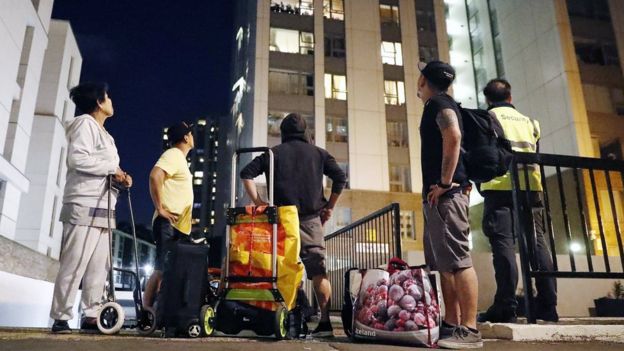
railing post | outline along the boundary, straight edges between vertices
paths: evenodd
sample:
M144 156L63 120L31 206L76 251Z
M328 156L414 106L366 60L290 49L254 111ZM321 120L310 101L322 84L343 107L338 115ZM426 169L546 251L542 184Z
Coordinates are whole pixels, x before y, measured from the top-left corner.
M526 218L524 213L527 209L520 204L520 184L518 170L518 165L515 156L511 164L512 186L513 208L513 217L515 237L518 240L524 291L525 291L525 313L528 323L535 324L536 320L532 313L533 303L533 296L530 266L530 259L526 241L526 225L524 222ZM525 205L530 206L530 204Z
M394 231L393 236L396 257L403 259L402 258L401 246L400 223L400 207L398 203L393 203L393 208L394 220L393 227Z

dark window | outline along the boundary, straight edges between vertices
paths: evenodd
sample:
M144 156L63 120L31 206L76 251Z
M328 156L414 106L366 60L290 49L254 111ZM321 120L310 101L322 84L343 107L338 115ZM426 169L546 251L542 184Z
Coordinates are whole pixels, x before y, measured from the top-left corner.
M600 150L601 158L621 160L623 159L622 154L622 149L621 144L619 140L616 140L600 148Z

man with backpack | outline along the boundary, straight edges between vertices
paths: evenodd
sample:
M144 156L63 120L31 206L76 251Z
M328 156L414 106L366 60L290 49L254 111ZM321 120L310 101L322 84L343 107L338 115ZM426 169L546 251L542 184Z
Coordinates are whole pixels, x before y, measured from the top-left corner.
M470 184L462 159L461 151L462 137L462 121L459 105L446 93L455 77L455 70L449 64L439 61L432 61L427 64L419 63L418 67L421 73L418 83L418 95L425 105L420 126L421 146L421 165L423 181L424 247L426 264L432 269L440 272L443 296L446 308L444 319L440 329L439 346L452 349L481 348L483 344L480 332L476 328L478 285L476 273L473 267L469 247L469 219L468 215Z
M494 302L486 312L479 314L478 322L512 323L516 321L516 311L517 303L515 294L518 278L513 230L512 211L513 210L511 176L509 172L502 176L480 185L480 190L485 200L482 227L491 244L497 289ZM501 125L506 139L510 142L514 151L534 153L538 151L538 143L540 136L539 123L518 112L512 104L511 87L505 79L494 79L487 84L483 91L489 106L489 111ZM544 229L541 196L542 189L540 168L528 166L528 171L530 190L530 197L533 214L536 239L536 254L539 267L551 271L554 267L544 237ZM537 308L534 312L538 319L554 322L558 321L556 287L555 278L537 278ZM525 190L524 170L520 171L521 190Z

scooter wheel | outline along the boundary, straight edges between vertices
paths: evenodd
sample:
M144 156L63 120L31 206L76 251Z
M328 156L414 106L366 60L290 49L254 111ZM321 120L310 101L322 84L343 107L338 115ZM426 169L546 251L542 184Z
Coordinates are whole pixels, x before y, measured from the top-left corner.
M122 307L118 303L114 302L108 302L104 304L98 313L97 320L97 326L100 332L107 335L114 334L118 333L121 329L123 325L125 318L125 314Z
M188 326L187 330L187 334L189 338L196 338L200 337L202 332L202 328L199 323L192 323Z
M202 326L202 331L205 336L212 336L215 330L216 315L214 310L212 306L208 305L203 305L201 311L200 318L200 322Z
M156 319L156 315L153 309L149 307L144 307L142 312L142 316L138 319L137 326L137 330L138 334L143 336L147 336L151 335L155 331L157 326Z
M275 329L274 333L276 340L281 340L286 339L288 330L287 323L288 318L287 317L287 310L284 306L280 305L275 312L274 329Z

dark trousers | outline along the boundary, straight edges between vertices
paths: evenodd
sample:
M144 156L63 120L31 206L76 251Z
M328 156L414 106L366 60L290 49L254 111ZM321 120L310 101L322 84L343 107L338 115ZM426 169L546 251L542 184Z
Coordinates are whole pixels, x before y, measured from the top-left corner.
M493 306L505 310L511 309L515 311L517 304L515 293L518 281L518 270L516 262L514 234L514 226L512 210L513 206L511 192L503 191L487 191L483 193L485 199L483 221L483 232L488 237L492 250L497 289ZM538 193L532 194L534 236L532 240L527 240L538 267L533 267L534 270L552 271L553 267L550 251L544 237L545 230L543 218L543 210ZM537 295L536 300L538 309L547 309L557 305L556 287L556 280L552 278L536 278Z

